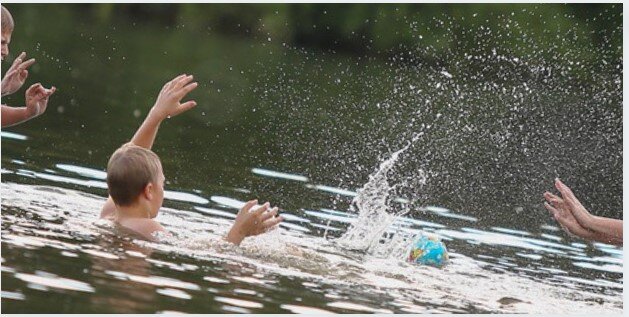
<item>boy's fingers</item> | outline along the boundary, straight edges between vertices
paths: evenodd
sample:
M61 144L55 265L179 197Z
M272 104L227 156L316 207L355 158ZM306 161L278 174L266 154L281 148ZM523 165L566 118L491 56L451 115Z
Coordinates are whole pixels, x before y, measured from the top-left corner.
M29 87L26 92L27 93L29 93L36 89L39 84L37 83L38 84L34 84Z
M196 101L192 100L182 103L179 109L179 113L184 112L196 106L197 105Z
M17 57L16 57L11 67L16 67L21 64L22 60L26 57L26 53L24 52L23 52Z
M189 83L193 80L193 76L191 75L184 75L183 77L179 78L175 85L175 88L178 89L184 86Z
M168 82L163 86L163 89L164 91L167 90L173 86L183 75L179 75Z
M183 105L182 103L178 108L176 108L172 114L173 116L176 115L180 114L196 106L196 101L192 100L187 102L186 101Z
M552 199L562 200L561 199L561 198L554 194L549 192L545 192L544 195L550 197Z
M259 216L265 211L269 208L269 202L267 202L261 206L257 209L252 212L258 216Z
M564 184L558 179L557 178L558 188L564 197L564 201L571 209L582 208L584 208L583 207L580 202L575 196L571 189Z
M561 193L564 198L572 198L576 199L576 198L569 187L567 186L557 178L555 183L556 187Z
M16 69L12 69L14 70L10 70L5 74L5 78L10 78L10 77L15 75L16 74L18 70Z
M162 92L166 91L169 87L171 83L172 82L168 82L164 84L161 90L161 92Z
M55 86L54 88L53 86L51 89L45 89L45 93L47 97L53 94L56 90Z
M555 208L560 208L563 204L563 200L560 198L548 192L546 192L545 194L544 192L544 197L548 203L552 204Z
M248 213L252 206L254 206L257 202L257 200L250 200L239 210L238 214L243 213Z
M186 74L182 74L176 77L172 80L171 81L172 84L175 85L180 81L187 76Z
M195 83L191 83L182 88L181 89L178 93L181 97L182 97L190 92L196 88L197 88L198 84L197 82L193 82Z
M545 201L544 206L553 216L554 216L558 214L558 211L556 209L546 202Z
M283 221L283 217L279 216L281 217L275 217L267 220L262 223L264 230L268 230L279 224L279 223Z
M268 212L263 213L259 218L259 221L262 222L266 221L266 220L275 216L276 215L277 215L278 208L276 207L275 207Z
M19 66L20 69L25 70L34 64L37 61L33 58L30 59L26 61L21 63Z

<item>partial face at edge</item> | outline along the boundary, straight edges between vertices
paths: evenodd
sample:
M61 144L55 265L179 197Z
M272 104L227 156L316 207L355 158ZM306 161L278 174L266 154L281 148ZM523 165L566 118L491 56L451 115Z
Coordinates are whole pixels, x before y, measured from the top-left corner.
M1 60L4 61L4 60L9 53L9 47L8 47L11 41L12 31L2 31L1 34Z
M151 205L150 218L155 218L157 215L163 203L164 195L164 189L165 177L162 169L160 164L159 173L157 179L157 183L153 183L153 190L152 194Z

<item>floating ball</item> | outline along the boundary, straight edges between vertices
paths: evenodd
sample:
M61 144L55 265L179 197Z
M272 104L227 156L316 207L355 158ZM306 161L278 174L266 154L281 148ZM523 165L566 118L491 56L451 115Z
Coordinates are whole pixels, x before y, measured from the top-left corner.
M422 235L413 241L408 253L408 262L433 266L438 267L442 267L448 260L448 253L445 244L435 237L430 237Z

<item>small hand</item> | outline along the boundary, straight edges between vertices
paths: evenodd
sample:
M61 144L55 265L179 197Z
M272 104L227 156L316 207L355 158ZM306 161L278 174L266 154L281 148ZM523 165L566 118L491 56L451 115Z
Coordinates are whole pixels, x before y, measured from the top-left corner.
M150 114L156 116L159 120L163 120L168 117L175 116L190 109L196 105L195 100L188 101L182 104L180 100L199 85L195 82L190 83L193 79L193 76L184 74L177 77L165 84L159 94Z
M31 59L25 61L26 53L22 52L14 61L10 68L7 71L1 83L2 96L8 95L14 93L21 88L25 81L28 76L28 68L35 63L35 59L31 58Z
M580 224L582 226L586 228L590 228L593 221L594 216L590 214L575 196L571 190L557 178L555 181L555 186L561 194L566 206L571 212L574 217Z
M565 232L573 236L576 236L588 239L592 239L594 237L595 233L581 225L575 218L569 206L565 200L549 192L545 192L544 196L547 202L544 203L545 208L550 212Z
M49 89L44 88L40 83L36 83L28 88L25 94L25 100L27 111L28 117L31 118L35 117L41 114L46 110L49 98L56 90L54 86Z
M231 242L238 245L246 237L261 234L271 229L280 223L284 219L281 217L275 217L277 214L278 208L276 207L269 210L270 205L268 202L263 205L254 211L249 211L253 206L257 204L257 200L253 200L246 203L238 213L235 222L227 236L226 239Z

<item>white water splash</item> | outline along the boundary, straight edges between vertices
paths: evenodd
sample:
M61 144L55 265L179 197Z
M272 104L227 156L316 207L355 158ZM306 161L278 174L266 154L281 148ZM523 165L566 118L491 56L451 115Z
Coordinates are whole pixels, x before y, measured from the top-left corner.
M381 163L377 171L369 176L369 180L358 192L352 203L350 210L358 209L358 217L345 234L336 241L342 246L348 249L366 251L384 257L404 255L400 251L407 245L407 241L413 237L408 234L397 234L385 237L386 249L380 246L384 234L397 218L407 213L408 209L393 210L389 204L391 190L396 187L389 184L388 174L398 160L400 155L404 152L424 134L419 133L403 148L393 153L391 157Z

